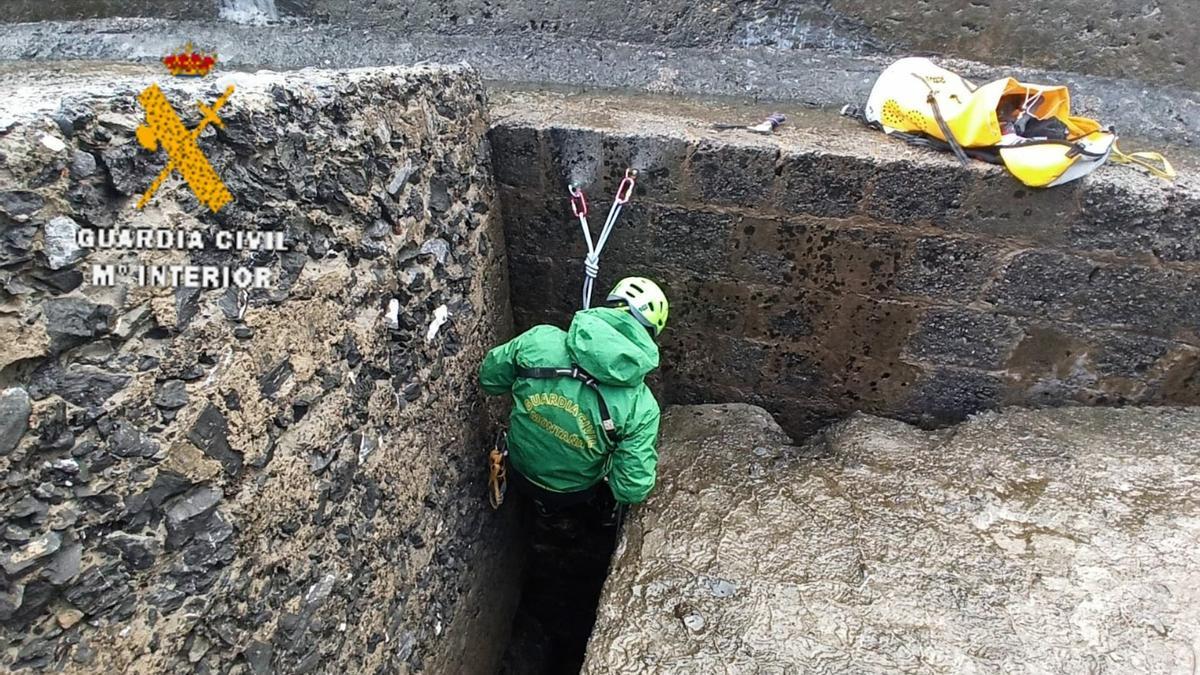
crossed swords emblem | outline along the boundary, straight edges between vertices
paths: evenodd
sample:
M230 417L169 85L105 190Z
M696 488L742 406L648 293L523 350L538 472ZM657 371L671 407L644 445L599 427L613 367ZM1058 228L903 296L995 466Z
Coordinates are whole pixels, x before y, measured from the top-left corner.
M224 124L217 114L235 90L231 84L211 106L196 103L204 117L193 130L187 129L182 120L156 84L152 84L139 94L139 101L146 112L146 123L138 127L135 132L139 144L149 151L156 152L161 144L170 159L136 206L141 209L148 203L168 176L178 170L198 200L215 212L234 199L199 147L197 142L200 135L211 123L223 128Z

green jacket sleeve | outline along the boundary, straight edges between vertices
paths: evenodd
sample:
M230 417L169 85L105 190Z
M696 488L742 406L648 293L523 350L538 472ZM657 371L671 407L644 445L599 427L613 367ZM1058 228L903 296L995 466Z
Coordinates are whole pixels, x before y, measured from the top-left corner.
M647 393L638 407L631 429L614 452L612 469L609 475L609 484L616 501L626 504L640 503L645 500L655 484L658 458L657 444L660 416L660 410L652 395Z
M520 336L502 345L496 347L489 351L480 366L479 377L483 390L489 395L500 395L510 392L515 379L516 364Z

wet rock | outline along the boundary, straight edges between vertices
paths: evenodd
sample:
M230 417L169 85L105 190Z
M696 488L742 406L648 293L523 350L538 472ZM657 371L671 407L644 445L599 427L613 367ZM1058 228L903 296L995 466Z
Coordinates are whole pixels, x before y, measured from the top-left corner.
M289 360L283 360L270 370L265 373L259 380L259 385L261 393L268 398L273 398L278 392L283 385L293 375L293 370L292 365Z
M161 542L155 537L147 535L138 535L120 531L115 531L105 536L105 543L118 551L123 561L132 569L138 570L150 568L154 561L161 552L162 548Z
M15 218L32 215L44 207L45 199L35 192L27 191L2 191L0 195L0 211L9 216Z
M443 177L435 177L430 180L429 187L429 207L431 211L438 213L444 213L450 208L451 202L448 183Z
M217 306L220 308L226 319L232 321L241 319L242 312L243 308L240 300L241 292L238 288L230 286L221 296L217 302Z
M247 647L243 654L252 672L256 675L264 675L274 672L270 666L272 654L272 648L269 644L258 641L252 641Z
M39 442L37 447L44 452L50 452L68 450L74 445L75 437L67 422L65 405L60 402L52 408L50 413L43 418L38 427Z
M43 502L30 495L26 495L17 501L11 508L9 514L10 518L29 519L35 523L43 523L49 507Z
M199 310L199 301L200 289L194 288L179 288L176 292L176 319L175 330L181 332L186 328Z
M31 536L28 530L10 522L6 527L3 535L5 540L19 544L23 544L29 541Z
M156 511L160 509L168 499L183 492L193 485L191 481L184 477L169 471L160 471L149 489L125 498L125 516L131 529L147 524Z
M113 310L111 306L97 304L80 297L67 297L47 300L43 304L47 332L52 336L69 336L89 338L99 336L109 332L113 316Z
M34 638L23 643L16 653L15 662L19 667L40 670L46 669L54 654L54 641L47 639L38 639Z
M0 588L0 621L7 621L11 619L21 607L23 602L25 586L19 582L12 581Z
M925 315L917 333L909 342L907 351L914 358L931 362L974 367L984 369L1000 369L1023 335L1013 319L1003 316L966 310L953 309L949 310L932 310Z
M83 273L76 269L65 269L57 271L50 271L39 268L33 272L33 277L58 292L63 294L68 293L80 287L83 282Z
M79 151L75 153L72 157L70 172L73 177L78 179L90 177L96 172L97 164L95 157L91 153Z
M203 485L173 500L166 505L165 511L168 536L166 541L168 549L179 548L201 529L207 521L207 517L214 511L222 496L221 490Z
M981 414L952 429L926 432L904 423L856 414L796 448L762 408L733 405L669 407L662 421L658 485L645 504L631 511L604 589L582 674L645 671L647 664L670 664L671 672L709 672L730 665L730 656L758 672L788 672L798 664L824 664L827 671L853 670L865 662L881 672L909 672L932 660L956 663L956 670L1003 672L1040 664L1049 672L1085 671L1094 660L1093 640L1101 640L1117 662L1137 662L1149 670L1170 670L1175 662L1174 633L1198 630L1191 580L1200 570L1193 552L1200 543L1200 532L1186 525L1200 513L1200 496L1170 476L1193 475L1200 466L1194 440L1200 432L1200 412L1192 409L1021 409ZM776 459L767 480L751 480L745 468L762 460L755 447L766 447ZM853 626L857 639L845 642L845 627ZM993 648L971 649L983 640Z
M149 436L128 422L118 421L115 426L115 430L109 439L109 451L116 456L128 458L133 457L151 458L161 450L160 445Z
M73 364L61 373L57 381L51 384L51 390L77 406L86 407L99 406L127 385L130 377L105 371L95 367Z
M442 239L438 238L434 238L425 242L420 249L420 254L425 255L433 255L439 264L444 264L449 253L450 249L449 243Z
M228 474L237 475L242 470L243 454L230 447L227 437L228 429L227 422L223 414L213 405L209 403L199 417L188 434L188 438L207 455L220 462Z
M1089 278L1095 268L1094 264L1083 258L1045 251L1030 251L1013 258L1004 269L1000 278L988 291L985 299L1004 309L1026 312L1041 316L1049 316L1061 312L1069 306L1071 298L1080 290L1087 286Z
M188 398L186 384L181 380L167 380L156 385L153 401L155 405L167 409L174 409L181 408L186 405Z
M64 593L64 597L73 605L88 615L99 615L115 607L130 597L129 592L129 576L114 562L88 567L81 575Z
M413 176L416 171L416 167L410 162L405 162L402 166L398 167L393 174L386 188L389 195L395 196L403 186Z
M90 645L85 642L81 642L72 655L72 660L73 662L85 665L92 663L95 657L95 651Z
M19 387L11 387L0 392L0 456L6 455L13 451L28 428L28 424L32 410L30 397L24 389Z
M32 259L31 249L37 230L36 226L30 223L7 226L0 229L0 265L9 266Z
M77 577L81 567L83 547L80 543L72 541L64 545L54 558L41 571L41 576L52 585L58 587L64 586Z
M61 535L55 532L49 532L31 541L20 549L0 556L0 565L11 578L19 575L55 553L60 549L63 540Z
M86 251L78 245L77 241L79 226L72 218L64 216L59 216L50 220L46 225L44 231L44 251L51 269L58 270L75 263L85 255Z
M957 422L976 412L997 407L1004 393L1004 382L998 377L990 373L966 368L936 368L914 385L904 405L901 415L909 421L926 425L933 425Z
M80 467L77 461L71 458L62 458L54 460L51 464L51 467L56 470L68 475L78 475L80 471Z

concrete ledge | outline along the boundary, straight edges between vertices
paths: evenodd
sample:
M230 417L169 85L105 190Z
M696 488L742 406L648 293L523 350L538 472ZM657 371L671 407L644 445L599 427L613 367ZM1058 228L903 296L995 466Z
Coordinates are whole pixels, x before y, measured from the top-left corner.
M1121 671L1166 672L1191 663L1193 637L1200 629L1197 596L1200 501L1188 479L1200 469L1194 446L1200 431L1200 409L1006 411L981 415L953 429L928 433L897 422L857 414L802 447L793 447L762 408L738 405L672 407L663 419L659 484L643 506L631 513L604 589L583 673L797 672L905 672L931 668L951 672L1014 672L1036 667L1049 672L1077 672L1093 667L1097 652Z

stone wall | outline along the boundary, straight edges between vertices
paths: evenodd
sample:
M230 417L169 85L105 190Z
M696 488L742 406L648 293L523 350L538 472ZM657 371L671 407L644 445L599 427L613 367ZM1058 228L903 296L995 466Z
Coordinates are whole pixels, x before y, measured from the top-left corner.
M512 547L499 546L510 526L486 507L482 459L487 417L474 372L486 349L510 329L502 234L494 203L483 86L470 69L437 67L243 74L183 82L136 67L80 66L67 71L30 67L3 76L7 108L0 122L0 471L0 661L5 669L199 673L336 672L487 671L498 661L515 601L512 588L493 581L513 572ZM141 212L134 204L167 160L133 140L143 115L135 96L156 80L190 129L227 84L237 88L199 144L236 199L215 215L200 205L176 174ZM123 276L112 287L91 283L96 263L134 266L147 263L260 266L271 271L269 288L248 290L138 287ZM190 250L81 250L76 233L138 227L200 233L204 247ZM279 232L287 250L221 250L216 236L233 232ZM438 310L449 311L447 322L433 329Z
M1048 190L1027 189L1000 168L977 163L964 170L948 155L910 148L842 118L800 111L775 137L710 130L708 121L761 120L770 110L726 110L681 102L647 103L622 97L520 94L497 106L492 138L510 251L514 312L519 329L543 321L565 323L577 305L584 243L565 201L567 180L583 182L594 202L592 220L599 229L617 181L628 165L643 169L637 192L604 253L598 294L626 273L661 279L673 301L671 323L663 339L662 394L676 403L749 401L771 410L790 433L803 435L855 409L929 425L954 422L977 410L1006 405L1194 404L1200 402L1200 241L1194 229L1200 213L1200 190L1190 177L1169 186L1126 167L1105 167L1084 181Z

